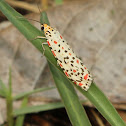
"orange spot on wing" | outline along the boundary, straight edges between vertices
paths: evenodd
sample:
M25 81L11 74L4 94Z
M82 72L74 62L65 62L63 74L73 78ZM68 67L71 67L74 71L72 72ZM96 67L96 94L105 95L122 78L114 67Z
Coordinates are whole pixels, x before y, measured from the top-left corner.
M87 81L88 75L87 73L84 77L85 81L86 79Z
M82 86L84 84L80 83L79 82L79 86Z
M54 41L55 44L58 44L56 43L58 42Z
M53 52L55 51L52 51L53 55L55 56L57 55Z
M79 60L77 58L77 62L79 65Z
M59 37L62 39L62 36Z
M64 47L61 48L64 49Z
M85 66L84 69L87 69Z
M65 72L66 76L69 76L67 72Z
M77 84L75 81L74 84Z
M71 56L71 53L68 54Z
M73 70L73 72L76 72L76 70Z
M49 46L51 46L48 40L47 42Z
M61 68L62 66L62 64L58 64L60 65Z

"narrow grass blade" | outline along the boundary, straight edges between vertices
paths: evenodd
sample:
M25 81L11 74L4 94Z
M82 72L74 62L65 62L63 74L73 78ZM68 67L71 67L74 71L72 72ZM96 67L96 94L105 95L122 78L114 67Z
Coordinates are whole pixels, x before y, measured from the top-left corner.
M21 114L23 115L19 115L16 120L15 126L23 126L25 115L26 114ZM25 97L22 102L21 108L27 107L26 106L28 102L28 98L26 97Z
M0 96L5 97L6 97L7 92L7 88L3 82L2 81L1 79L0 82Z
M53 87L41 88L33 90L34 91L24 92L19 94L14 97L13 96L13 100L18 100L22 98L30 95L36 93L45 91L50 90L55 88L54 85Z
M3 82L4 81L0 80L0 85L1 89L6 90L7 90L7 88Z
M12 83L11 76L12 78L11 73L11 67L9 70L9 86L8 91L6 95L6 99L7 113L7 120L8 126L13 126L14 121L13 118L13 104L12 91Z
M13 112L14 116L18 116L23 114L36 113L40 112L41 111L46 111L54 109L56 109L64 107L63 103L59 102L55 103L49 103L44 105L30 106L29 106L15 110L14 109L14 114Z
M8 83L9 87L8 91L9 89L8 93L10 94L7 95L12 95L12 79L11 70L11 66L9 69L9 85Z
M6 99L6 103L7 113L7 120L8 126L13 126L13 121L14 123L13 116L13 103L12 96L7 95Z
M41 24L45 24L45 23L49 25L50 25L47 15L45 11L44 10L41 14L40 12L40 20Z
M111 103L103 93L95 84L96 83L92 83L92 84L89 90L88 89L88 93L83 91L82 89L78 88L78 86L75 87L85 96L89 99L98 110L106 119L112 126L126 126L126 124L125 123L117 112L116 110Z
M1 89L0 90L0 96L2 97L6 97L6 96L5 92Z
M60 70L54 69L56 68L52 66L50 62L48 62L53 77L58 90L61 96L62 100L63 101L68 114L70 119L73 126L91 126L91 125L85 112L83 107L82 106L76 93L73 87L70 83L71 82L67 80L69 79L65 79L67 78L63 76L62 75L59 71Z

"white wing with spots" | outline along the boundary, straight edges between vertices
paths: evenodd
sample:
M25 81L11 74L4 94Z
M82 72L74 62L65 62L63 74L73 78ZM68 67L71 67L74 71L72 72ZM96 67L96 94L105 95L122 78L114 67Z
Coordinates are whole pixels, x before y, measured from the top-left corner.
M53 53L53 54L57 60L58 63L63 70L67 77L71 79L74 83L78 85L86 91L88 90L92 82L92 77L89 72L87 68L83 65L83 63L75 54L71 48L67 43L66 41L57 30L54 29L49 26L47 27L49 27L47 31L46 30L45 35L47 39L49 46L50 44L51 50Z

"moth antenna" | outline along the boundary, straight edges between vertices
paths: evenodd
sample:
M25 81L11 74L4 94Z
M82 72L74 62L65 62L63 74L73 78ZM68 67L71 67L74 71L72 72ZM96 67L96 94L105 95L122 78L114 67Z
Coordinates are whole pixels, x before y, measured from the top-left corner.
M40 24L42 23L40 21L28 18L25 19L29 20L34 21L39 23ZM21 17L16 17L22 19L23 20L25 18Z
M26 19L37 22L40 24L41 24L41 22L37 20L26 18Z
M41 14L41 10L37 2L37 6L40 14Z

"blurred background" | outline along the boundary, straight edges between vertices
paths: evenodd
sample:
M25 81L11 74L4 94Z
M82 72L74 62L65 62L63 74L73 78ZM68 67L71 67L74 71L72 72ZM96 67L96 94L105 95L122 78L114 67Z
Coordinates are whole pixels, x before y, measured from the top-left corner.
M126 121L126 54L126 1L122 0L79 0L5 0L9 4L16 9L16 10L27 18L39 21L40 16L39 7L41 11L46 11L50 22L51 26L57 28L73 49L77 55L77 56L81 58L84 63L88 68L92 74L97 85L105 94L117 109L122 118ZM13 93L16 94L20 92L29 91L37 88L50 86L55 85L51 75L45 58L32 44L28 42L20 32L8 21L0 11L0 77L4 83L8 84L8 77L9 67L11 64L12 70ZM71 125L67 116L65 109L58 109L37 114L33 114L27 115L24 125L32 124L36 126L69 126ZM29 105L37 105L51 102L60 101L60 97L56 89L48 91L30 96L29 101ZM86 111L93 126L110 126L106 121L92 105L89 101L85 99L82 95L78 93L80 98L85 100L84 104ZM5 117L5 110L6 108L4 99L0 98L0 124L4 123ZM40 29L40 24L34 21L30 21L34 26ZM16 102L14 105L15 108L19 107L20 102ZM32 122L29 120L32 119Z

